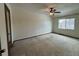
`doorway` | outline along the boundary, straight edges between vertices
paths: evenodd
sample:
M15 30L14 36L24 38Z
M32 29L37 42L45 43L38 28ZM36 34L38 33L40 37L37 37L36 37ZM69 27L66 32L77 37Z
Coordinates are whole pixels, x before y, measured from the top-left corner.
M6 6L8 5L4 4L5 14L6 27L7 37L8 50L8 55L10 55L10 49L12 45L12 39L11 26L11 22L10 13L10 9Z

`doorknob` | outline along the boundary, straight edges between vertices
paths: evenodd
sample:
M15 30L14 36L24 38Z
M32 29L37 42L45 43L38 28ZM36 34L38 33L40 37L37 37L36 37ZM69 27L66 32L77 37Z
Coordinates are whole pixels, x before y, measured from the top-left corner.
M0 54L5 52L5 49L1 49L3 50L0 50Z

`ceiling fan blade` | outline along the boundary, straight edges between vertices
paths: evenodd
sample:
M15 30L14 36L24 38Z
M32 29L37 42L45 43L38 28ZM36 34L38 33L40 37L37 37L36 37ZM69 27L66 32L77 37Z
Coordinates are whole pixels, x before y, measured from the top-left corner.
M53 12L56 13L62 13L60 12Z

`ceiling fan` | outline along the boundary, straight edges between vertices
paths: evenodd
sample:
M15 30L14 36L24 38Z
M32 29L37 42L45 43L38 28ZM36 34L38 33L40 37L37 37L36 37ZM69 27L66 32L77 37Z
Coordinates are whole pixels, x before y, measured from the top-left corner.
M44 11L49 13L49 15L53 15L54 17L55 13L62 13L55 8L57 5L55 4L46 4L45 7L47 8L41 9Z
M56 10L56 9L52 7L50 8L49 9L49 14L54 16L55 13L61 13L61 12Z

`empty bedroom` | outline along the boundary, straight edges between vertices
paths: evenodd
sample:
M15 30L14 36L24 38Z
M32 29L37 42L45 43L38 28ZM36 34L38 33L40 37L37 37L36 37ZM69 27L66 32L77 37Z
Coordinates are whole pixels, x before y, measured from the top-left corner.
M1 11L0 16L0 55L5 56L79 56L79 3L3 3L1 4L0 2L0 13Z

